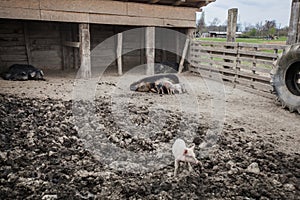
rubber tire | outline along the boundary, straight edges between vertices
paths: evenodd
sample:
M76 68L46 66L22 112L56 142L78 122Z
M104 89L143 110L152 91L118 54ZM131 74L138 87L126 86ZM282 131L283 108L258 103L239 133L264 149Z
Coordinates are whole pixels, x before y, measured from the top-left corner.
M300 96L292 93L289 89L286 83L286 74L289 69L294 63L299 62L300 64L300 43L289 46L289 47L286 48L281 56L276 62L275 67L271 72L271 85L273 86L275 94L276 94L283 108L287 108L290 112L295 112L296 110L299 114L300 112Z

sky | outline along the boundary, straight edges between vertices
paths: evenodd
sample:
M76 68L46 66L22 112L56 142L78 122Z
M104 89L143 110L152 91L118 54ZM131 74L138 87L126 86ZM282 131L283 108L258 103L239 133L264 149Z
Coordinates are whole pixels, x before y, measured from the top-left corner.
M238 8L238 21L243 27L245 24L250 24L254 25L258 22L263 22L264 25L265 20L276 20L277 26L281 28L289 25L290 12L291 8L291 4L292 0L217 0L209 4L205 7L202 8L205 13L205 21L208 26L213 19L217 17L221 22L222 25L226 22L228 9L233 8ZM197 13L197 18L200 18L201 12Z

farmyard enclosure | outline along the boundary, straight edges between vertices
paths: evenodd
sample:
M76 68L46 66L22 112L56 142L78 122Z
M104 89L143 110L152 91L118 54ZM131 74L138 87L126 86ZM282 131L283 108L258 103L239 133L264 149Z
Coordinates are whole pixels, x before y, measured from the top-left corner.
M184 33L190 34L193 27L195 9L213 1L123 1L105 1L89 0L84 3L80 0L72 1L43 1L39 0L17 1L1 1L0 54L1 71L5 71L13 63L30 64L44 70L46 81L14 81L0 80L0 149L0 199L298 199L300 195L299 115L283 109L272 92L270 71L285 45L260 45L230 42L220 43L196 41L185 37ZM152 73L172 72L185 71L176 75L186 88L187 92L173 95L130 91L130 85ZM195 144L195 155L202 165L192 165L192 172L185 163L181 163L177 174L174 178L174 158L172 154L172 145L177 138L182 138L188 146ZM91 66L91 74L78 70L79 66L84 67ZM154 62L170 66L153 65ZM81 79L82 75L92 77Z

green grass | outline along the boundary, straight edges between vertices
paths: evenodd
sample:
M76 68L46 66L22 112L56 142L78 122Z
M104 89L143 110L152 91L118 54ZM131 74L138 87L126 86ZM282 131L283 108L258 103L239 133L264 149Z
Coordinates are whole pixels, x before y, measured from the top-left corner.
M269 40L254 38L238 38L237 37L236 42L255 43L259 44L263 43L267 43L270 44L274 43L285 44L287 38L285 37L281 37L277 40ZM225 42L226 42L226 38L197 38L197 40L206 41Z

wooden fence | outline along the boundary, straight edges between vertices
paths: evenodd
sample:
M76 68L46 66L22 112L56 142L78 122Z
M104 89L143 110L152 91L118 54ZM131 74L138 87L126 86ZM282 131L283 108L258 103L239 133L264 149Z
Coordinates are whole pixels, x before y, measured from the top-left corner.
M286 48L286 45L262 44L241 43L233 42L221 42L199 41L193 40L190 44L189 60L190 64L189 70L207 78L213 78L213 73L220 73L221 78L225 81L228 81L234 84L234 85L255 91L266 96L270 96L272 88L270 84L270 70L274 67L274 63L277 59L282 51Z

